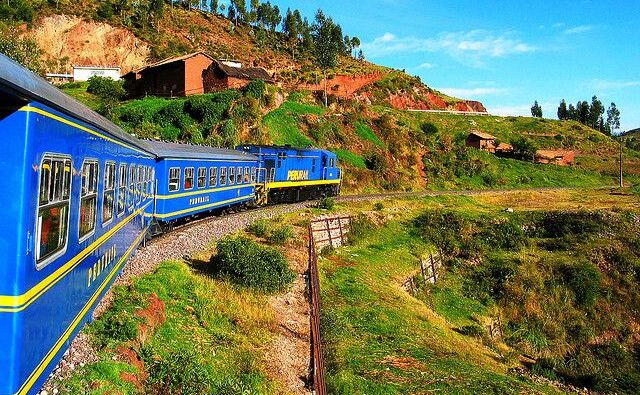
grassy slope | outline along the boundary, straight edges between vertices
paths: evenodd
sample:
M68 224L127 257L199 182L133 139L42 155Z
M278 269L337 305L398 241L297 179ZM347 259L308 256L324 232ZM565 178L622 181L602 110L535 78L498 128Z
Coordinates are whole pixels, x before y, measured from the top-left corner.
M62 383L62 389L71 393L119 393L128 394L139 393L141 389L122 377L129 373L139 377L139 381L144 383L144 374L150 377L143 392L152 391L152 380L164 379L166 389L171 392L196 393L214 392L221 393L280 393L275 383L269 383L263 370L262 353L263 343L270 339L275 330L271 311L264 308L266 297L246 290L237 289L228 283L199 274L182 262L165 262L152 274L137 278L130 287L117 287L111 309L86 329L92 341L99 346L98 361L78 369L70 379ZM147 307L149 298L154 293L165 303L166 321L145 335L136 327L149 321L137 316L140 310ZM145 373L141 373L130 361L123 357L122 348L131 349L141 358Z
M392 394L443 391L447 393L463 393L496 392L505 393L553 391L507 373L507 367L497 354L453 331L444 319L437 315L424 304L408 295L399 285L417 269L417 255L430 247L408 233L402 222L392 222L362 244L342 251L337 256L322 261L322 295L325 308L325 338L328 343L329 355L327 359L330 392L336 394Z
M465 295L461 287L465 279L458 274L447 271L438 284L419 300L408 295L399 285L410 276L416 274L420 255L433 248L411 232L406 220L423 211L444 208L468 215L496 215L502 207L513 207L518 211L557 209L606 208L640 210L640 205L634 196L611 195L604 191L567 191L490 193L472 197L452 196L385 202L383 210L372 216L385 217L391 221L354 246L341 249L335 255L321 259L324 337L326 346L330 392L337 394L408 394L438 391L444 393L557 393L558 389L508 370L517 364L516 353L503 344L484 345L479 339L462 336L452 329L477 324L477 320L490 315L491 309ZM356 204L348 209L356 211L373 209L373 202Z

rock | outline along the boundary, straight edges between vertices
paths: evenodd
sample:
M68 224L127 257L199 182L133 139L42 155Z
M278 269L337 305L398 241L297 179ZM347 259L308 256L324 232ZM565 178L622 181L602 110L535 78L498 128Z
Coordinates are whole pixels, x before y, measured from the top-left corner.
M507 208L503 210L504 212L508 213L512 213L514 212L513 208Z

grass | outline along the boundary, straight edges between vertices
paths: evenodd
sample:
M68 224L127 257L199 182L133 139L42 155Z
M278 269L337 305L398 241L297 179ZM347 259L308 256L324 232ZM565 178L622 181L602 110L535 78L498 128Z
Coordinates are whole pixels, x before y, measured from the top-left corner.
M321 260L322 299L324 308L323 325L327 356L329 392L335 394L407 394L421 392L443 391L447 393L476 393L483 392L516 393L541 391L554 392L552 388L536 385L525 378L507 373L508 366L500 362L498 355L452 330L444 319L436 314L421 302L409 296L399 285L417 269L417 256L431 247L410 233L403 221L393 221L356 246L343 249L333 256Z
M265 116L262 121L264 126L268 131L272 139L274 144L280 145L289 144L293 146L305 147L313 145L313 141L308 137L302 133L298 123L300 117L306 115L322 116L325 112L321 107L288 101L281 105L278 109L272 111Z
M380 148L385 148L385 145L369 126L361 122L357 122L354 126L355 126L355 130L357 135L362 139L368 141L372 143Z
M259 394L280 393L278 385L268 380L263 367L263 346L276 331L272 312L264 307L267 302L264 296L197 273L183 262L163 262L155 273L135 279L131 286L116 288L113 303L108 312L89 326L87 331L95 344L99 344L98 360L75 371L72 377L61 384L63 392L96 394L111 393L135 394L141 389L125 378L128 374L139 379L146 392L165 393L236 393ZM164 306L166 321L152 325L141 313L153 298L152 294L156 294ZM113 334L114 325L108 323L118 316L134 322L138 330L135 338L127 340ZM140 359L149 378L146 382L140 378L144 375L121 352L122 348L132 350ZM156 306L155 314L161 309Z
M102 103L100 99L96 96L86 91L88 86L88 82L79 82L77 83L71 83L63 85L60 89L67 94L73 97L85 105L93 110L99 109Z
M358 168L365 169L366 165L363 157L348 150L344 149L334 149L333 151L335 152L339 160L343 162L346 162L353 167Z

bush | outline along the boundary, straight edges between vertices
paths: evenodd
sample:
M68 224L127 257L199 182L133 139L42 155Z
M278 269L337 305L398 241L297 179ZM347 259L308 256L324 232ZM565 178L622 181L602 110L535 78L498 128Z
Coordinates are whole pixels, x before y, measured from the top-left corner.
M511 145L513 146L513 153L518 157L525 160L534 160L538 148L533 141L522 136L518 136L511 141Z
M105 347L111 340L126 341L135 339L138 334L138 322L132 315L125 311L108 310L102 318L94 322L93 327L94 338L97 340L101 347Z
M331 197L325 197L318 202L317 207L320 209L328 210L332 210L334 208L335 204L335 199Z
M182 127L189 122L186 120L187 116L184 111L184 102L180 100L173 100L158 112L158 121L161 125L165 126L174 126L178 128L182 128Z
M145 365L149 366L148 371L149 375L147 383L149 393L158 393L192 395L211 393L213 381L206 364L202 363L197 353L191 349L184 349L179 351L173 351L169 355L159 358L151 356L145 358Z
M117 101L124 97L126 93L124 89L122 81L117 81L110 78L97 76L93 76L88 81L87 92L99 97L101 99L105 101Z
M590 262L586 261L580 261L574 264L563 263L559 268L560 273L565 282L574 293L576 304L582 307L590 309L594 306L599 295L601 279L601 275L597 267Z
M492 259L487 262L483 263L478 266L474 267L470 276L465 282L464 287L464 292L466 296L477 300L486 305L490 304L493 301L498 301L505 295L507 283L516 275L517 271L513 262L505 259Z
M457 332L463 335L478 338L482 338L485 336L485 332L482 327L476 324L472 324L474 325L467 325L456 329Z
M268 233L268 221L264 219L260 219L250 224L247 228L248 232L249 232L257 237L266 237Z
M521 225L509 220L506 220L493 223L482 230L479 236L486 246L494 249L499 248L499 249L516 250L528 244L528 239ZM486 219L484 220L488 222L490 220Z
M279 227L272 231L268 238L268 241L273 244L284 245L294 236L293 232L293 228L289 225L285 225L280 227Z
M230 148L234 148L237 144L238 134L234 121L232 119L228 119L224 124L221 131L221 135L224 147Z
M370 170L377 171L375 172L381 173L385 170L387 165L386 160L383 156L377 153L370 153L365 156L365 161L366 167Z
M217 255L212 258L212 262L216 265L216 269L223 275L228 276L230 280L237 284L270 293L284 290L293 282L295 275L290 269L284 255L280 252L272 248L265 247L245 237L226 237L217 243Z
M382 211L384 208L384 207L383 203L379 202L376 202L374 206L374 210L378 211Z
M251 81L246 87L244 91L246 96L255 98L256 99L262 99L264 95L266 90L266 86L264 81L260 79Z
M424 134L430 136L431 136L435 135L439 133L439 131L436 125L430 122L426 122L421 125L421 129Z

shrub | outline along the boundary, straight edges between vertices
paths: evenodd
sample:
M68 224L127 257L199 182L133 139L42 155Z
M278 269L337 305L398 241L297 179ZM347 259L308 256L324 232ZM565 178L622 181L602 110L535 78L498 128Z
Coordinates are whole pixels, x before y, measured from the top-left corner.
M295 275L290 269L284 256L281 252L272 248L265 247L245 237L227 237L217 242L217 255L212 258L212 262L216 265L216 269L221 273L237 284L270 293L283 290L293 282Z
M224 124L221 131L221 134L223 145L228 148L234 148L237 144L237 137L238 139L237 133L238 133L233 119L228 119Z
M430 122L426 122L421 125L421 129L424 134L430 136L431 136L435 135L439 133L439 131L436 125Z
M481 338L485 336L485 332L482 327L476 324L472 324L474 325L466 325L456 329L457 332L466 336L474 337L477 338Z
M210 371L208 370L207 365L202 362L195 351L191 349L182 349L184 350L174 351L167 355L159 358L151 356L145 358L145 365L149 366L148 370L149 376L147 382L149 393L175 393L184 395L210 393L213 382Z
M481 239L488 247L511 250L515 250L528 244L528 239L521 225L509 220L503 221L495 222L483 229L479 235ZM486 219L484 220L488 222L490 220Z
M374 206L374 210L378 211L382 211L384 208L384 207L383 203L379 202L376 202Z
M318 202L317 207L320 209L328 210L332 210L334 208L335 204L335 199L331 197L325 197Z
M244 91L246 96L255 98L256 99L262 99L264 95L266 90L266 86L264 81L260 79L251 81L246 87Z
M597 267L590 262L586 261L580 261L574 264L570 264L566 263L561 265L559 269L563 279L575 295L576 304L585 308L593 308L599 295L601 279L601 275Z
M273 230L269 236L268 241L273 244L284 245L294 236L293 232L293 228L289 225L284 225Z
M522 136L518 136L511 141L511 145L513 146L513 153L522 159L527 160L534 160L537 150L537 146L533 141Z
M117 101L124 97L126 93L124 89L122 81L117 81L110 78L97 76L93 76L88 81L87 92L93 94L101 99L105 101Z
M268 221L264 219L260 219L250 224L247 228L249 232L257 237L266 237L268 233Z
M367 169L375 171L381 173L385 170L387 165L386 160L383 156L377 153L370 153L365 156L365 162Z
M112 340L127 341L135 339L138 334L138 323L132 315L125 311L108 310L102 318L94 322L93 327L94 338L97 340L101 347L105 346Z
M475 299L486 305L490 304L491 302L500 300L505 294L507 284L516 274L516 268L513 262L503 259L499 259L493 258L473 268L470 277L465 282L464 287L465 295Z
M158 120L161 125L166 126L174 126L180 128L184 126L187 123L186 118L188 118L184 111L184 102L180 100L173 100L158 112Z

